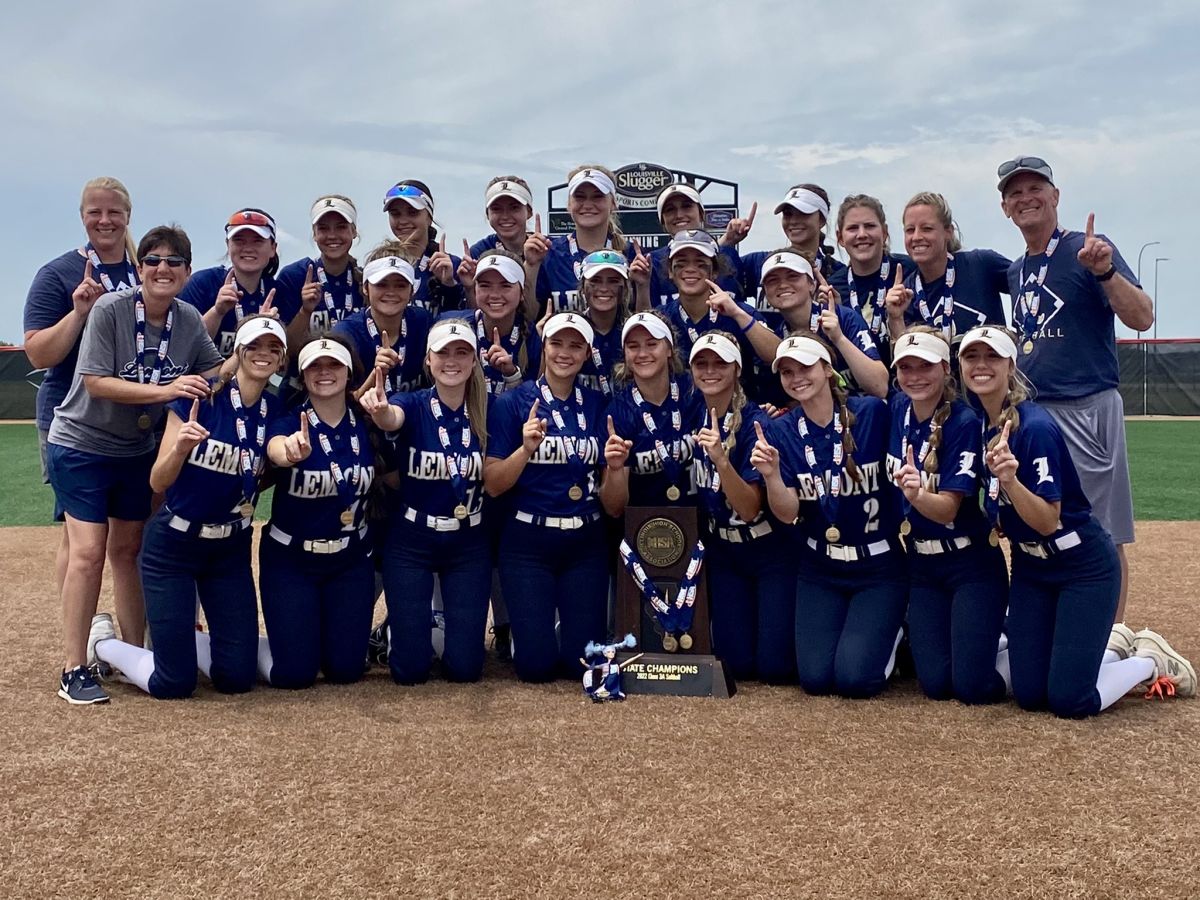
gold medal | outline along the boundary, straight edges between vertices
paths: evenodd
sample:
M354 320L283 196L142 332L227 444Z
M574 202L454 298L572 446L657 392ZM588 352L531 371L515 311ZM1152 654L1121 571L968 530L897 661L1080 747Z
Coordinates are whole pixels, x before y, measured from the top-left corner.
M694 643L692 636L688 633L684 632L678 639L679 646L684 650L690 650Z
M671 634L665 633L662 639L662 644L665 651L674 653L678 648L678 643L675 637Z
M354 520L354 513L353 509L345 509L340 516L340 521L342 525L347 526L351 525Z
M254 512L254 505L246 501L239 506L239 511L243 518L250 517Z
M831 525L825 532L825 537L828 543L835 544L839 542L841 537L840 530L835 526Z
M678 501L682 493L676 485L671 485L666 492L667 499L671 501Z
M578 485L572 485L569 490L568 493L569 498L574 501L580 501L583 497L583 489Z
M455 519L462 520L466 520L469 514L468 509L464 504L459 504L454 508L453 513Z
M149 430L151 426L152 422L150 415L147 413L143 413L137 417L137 425L140 430Z
M1031 353L1034 347L1033 340L1027 340L1022 344L1022 349L1023 353L1027 355Z
M902 536L906 536L910 534L912 530L911 522L907 519L904 519L899 526L899 532Z
M994 529L990 531L988 540L990 545L993 547L998 547L1000 539L997 531Z

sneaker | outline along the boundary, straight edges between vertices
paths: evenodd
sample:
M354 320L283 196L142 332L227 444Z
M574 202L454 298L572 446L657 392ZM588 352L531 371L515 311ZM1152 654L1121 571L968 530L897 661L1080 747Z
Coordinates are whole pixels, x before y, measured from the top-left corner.
M499 659L503 661L512 661L512 653L511 629L509 624L494 625L491 629L493 637L492 647L496 652Z
M109 702L109 696L96 681L86 666L78 666L68 672L62 672L58 695L73 705L86 705Z
M1134 655L1134 649L1135 633L1123 623L1115 623L1112 628L1106 649L1116 653L1122 660Z
M1191 697L1196 694L1196 674L1192 664L1174 650L1162 636L1148 629L1144 629L1135 634L1133 640L1134 656L1152 659L1155 664L1155 679L1150 683L1147 695Z
M86 656L86 665L91 668L95 668L101 665L96 653L96 645L100 640L112 639L116 637L112 616L107 613L99 613L93 617L87 643Z
M386 620L371 631L368 644L368 663L386 667L388 664L389 644Z

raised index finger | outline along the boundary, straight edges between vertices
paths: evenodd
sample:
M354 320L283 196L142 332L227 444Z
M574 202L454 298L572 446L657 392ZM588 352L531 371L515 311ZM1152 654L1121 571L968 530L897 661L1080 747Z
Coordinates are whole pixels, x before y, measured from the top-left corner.
M198 422L199 404L199 398L195 398L191 407L188 421L194 423Z
M705 279L705 282L710 289L714 293L723 293L723 289L717 284L709 279Z
M906 462L908 466L915 467L914 453L912 445L910 444L907 449L906 458Z
M1001 433L1000 440L1002 444L1007 445L1009 440L1012 422L1011 420L1006 421Z
M260 313L270 313L273 308L273 303L276 291L273 287L268 293L260 309Z
M713 431L719 434L717 413L715 407L710 407L710 426Z
M225 285L229 285L233 283L235 277L235 273L232 266L227 273L224 283Z
M86 258L85 267L83 278L85 282L93 279L93 268L90 256Z
M767 444L760 420L754 420L754 425L758 441Z
M540 234L542 231L540 213L535 213L535 233Z
M471 259L470 249L467 241L464 237L463 242L463 259Z
M535 398L530 411L527 421L529 422L533 422L537 420L537 413L539 408L540 400L539 398Z
M311 263L310 263L307 268L305 280L306 285L313 283L314 279L314 269Z
M493 345L500 345L501 343L498 327L493 327Z
M1093 212L1088 215L1086 230L1086 238L1091 238L1095 237L1094 226L1095 213Z
M896 287L903 287L903 272L901 264L897 263L894 285Z
M608 433L610 437L617 436L612 416L608 414L607 419L607 427Z
M300 434L303 441L307 442L309 438L309 420L306 412L302 411L300 414Z
M751 228L753 224L757 211L757 202L754 201L746 221L747 229Z

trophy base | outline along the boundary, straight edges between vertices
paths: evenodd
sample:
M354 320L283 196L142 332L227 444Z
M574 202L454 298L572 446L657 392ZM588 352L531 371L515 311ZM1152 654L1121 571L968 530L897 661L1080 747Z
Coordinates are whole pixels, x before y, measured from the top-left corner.
M623 661L637 654L623 653L618 655L622 674L622 688L626 694L638 694L701 697L728 699L736 693L735 681L718 658L710 654L664 653L645 653L627 666Z

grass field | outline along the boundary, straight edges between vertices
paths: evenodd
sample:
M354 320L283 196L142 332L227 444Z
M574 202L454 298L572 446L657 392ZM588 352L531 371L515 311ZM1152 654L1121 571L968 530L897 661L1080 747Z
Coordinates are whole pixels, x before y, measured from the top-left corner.
M1200 520L1200 421L1132 421L1127 423L1127 436L1136 515L1137 520ZM53 508L53 495L49 487L41 483L36 431L32 425L2 425L0 432L0 526L40 525L50 522ZM260 507L260 518L270 506L264 502Z

